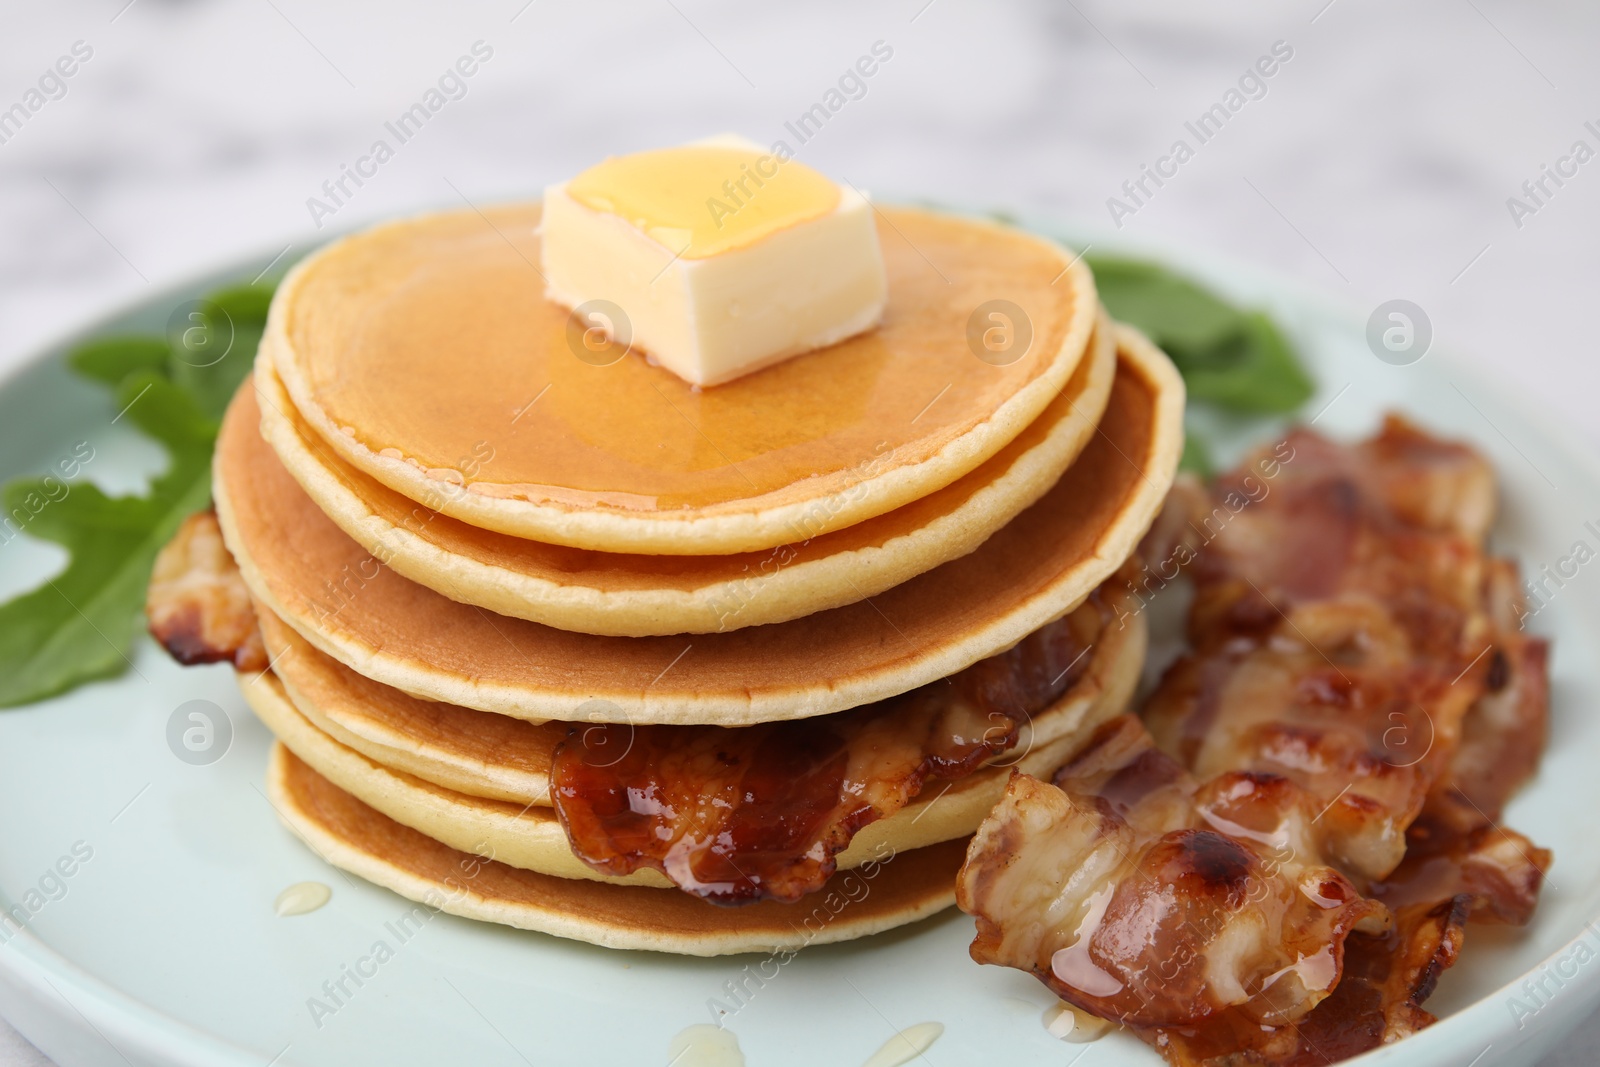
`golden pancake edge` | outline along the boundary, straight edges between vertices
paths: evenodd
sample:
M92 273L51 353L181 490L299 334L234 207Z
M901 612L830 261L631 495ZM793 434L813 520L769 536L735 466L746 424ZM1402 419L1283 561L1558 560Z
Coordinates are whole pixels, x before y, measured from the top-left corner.
M221 529L253 596L319 649L367 677L421 697L536 721L594 716L598 700L614 721L735 725L831 713L891 696L949 675L1006 647L1073 608L1128 557L1160 508L1182 450L1183 385L1170 361L1135 330L1117 327L1119 366L1106 413L1087 447L1054 487L973 552L861 602L786 622L709 635L621 638L567 632L460 604L387 570L312 503L251 425L227 418L217 448L215 491Z
M1099 311L1093 277L1080 258L1041 238L993 223L909 208L882 207L875 212L892 294L882 324L872 331L712 389L698 390L634 353L606 366L592 366L573 354L568 311L545 300L538 267L538 204L517 204L394 221L332 243L299 263L279 287L262 344L302 418L341 458L402 495L472 525L552 544L614 552L721 555L770 549L883 514L947 485L986 461L1033 422L1065 384L1085 352ZM974 341L998 300L1017 335L998 365L978 358Z
M482 530L404 497L339 458L300 418L266 356L258 360L255 381L263 435L302 488L341 529L394 571L453 599L556 628L609 637L715 632L790 620L864 599L971 551L1048 490L1086 446L1105 409L1117 363L1111 321L1102 313L1089 352L1045 411L999 452L951 484L885 514L787 546L731 556L670 556L591 552Z

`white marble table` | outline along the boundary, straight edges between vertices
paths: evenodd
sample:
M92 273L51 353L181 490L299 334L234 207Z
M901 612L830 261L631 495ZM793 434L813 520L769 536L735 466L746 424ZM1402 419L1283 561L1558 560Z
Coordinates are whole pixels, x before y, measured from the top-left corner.
M1587 164L1518 220L1506 204L1581 137L1600 147L1584 121L1600 119L1600 70L1591 60L1600 9L1577 1L1441 0L1396 6L1361 0L1177 4L1102 0L830 2L799 7L695 0L643 0L636 4L495 0L445 5L289 0L119 0L47 5L10 2L0 38L0 109L9 108L61 57L91 51L57 92L0 146L0 370L91 315L215 264L316 239L311 196L337 209L323 224L340 226L420 207L527 195L604 154L732 130L770 141L880 40L893 55L802 149L804 160L865 188L968 204L995 204L1108 227L1108 197L1125 197L1124 231L1135 238L1215 249L1300 279L1363 311L1402 296L1427 309L1440 343L1468 353L1599 445L1600 424L1590 412L1600 381L1588 316L1600 285L1600 161ZM1164 185L1134 203L1121 190L1186 130L1279 40L1293 55ZM493 53L414 137L337 205L323 191L411 106L477 41ZM1590 1064L1598 1021L1547 1063ZM0 1065L42 1062L28 1046L0 1028Z

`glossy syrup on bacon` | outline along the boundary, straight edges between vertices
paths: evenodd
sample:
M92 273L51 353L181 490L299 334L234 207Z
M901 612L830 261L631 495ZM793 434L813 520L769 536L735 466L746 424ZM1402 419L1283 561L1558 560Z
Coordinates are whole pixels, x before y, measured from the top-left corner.
M1173 498L1158 551L1194 576L1188 653L1167 672L1142 713L1154 739L1131 721L1056 773L1053 787L1019 776L975 839L958 886L960 904L979 918L973 957L1031 970L1066 1000L1132 1027L1175 1065L1324 1065L1403 1037L1435 1021L1422 1005L1462 950L1468 920L1515 924L1529 922L1551 854L1498 823L1502 805L1535 768L1547 732L1547 647L1520 629L1525 612L1514 565L1482 551L1495 496L1489 467L1476 453L1391 417L1374 439L1346 446L1297 430L1272 450L1271 472L1258 456L1202 493ZM1276 901L1272 889L1316 865L1333 870L1362 912L1351 922L1306 923ZM1284 970L1261 973L1285 960L1334 960L1332 981L1283 985ZM1143 925L1109 924L1114 905L1085 911L1086 904L1142 899ZM1136 995L1130 1000L1089 968L1056 966L1064 948L1081 954ZM1263 886L1243 906L1227 888L1243 877ZM1116 842L1121 860L1093 860L1102 842ZM1231 854L1216 840L1196 850L1197 831L1235 842ZM1261 993L1281 990L1271 1014L1261 1011Z
M1544 743L1548 705L1545 643L1521 631L1523 607L1514 564L1484 555L1483 540L1493 513L1493 481L1485 461L1462 445L1433 438L1392 417L1374 439L1346 447L1300 431L1289 438L1305 463L1282 482L1280 495L1207 544L1196 565L1197 599L1190 636L1213 692L1196 701L1183 698L1182 667L1170 674L1145 711L1164 741L1199 773L1240 766L1278 770L1327 803L1323 843L1368 896L1390 911L1386 932L1355 931L1346 943L1346 975L1332 995L1292 1027L1270 1032L1235 1024L1165 1034L1164 1049L1175 1063L1204 1064L1248 1050L1249 1062L1300 1065L1332 1062L1413 1033L1435 1020L1423 1006L1443 971L1458 960L1469 920L1522 924L1530 920L1550 854L1497 822L1504 801L1532 773ZM1293 561L1300 547L1316 566Z
M1294 1023L1330 995L1342 972L1345 943L1357 929L1381 930L1386 912L1315 851L1316 803L1294 784L1279 776L1235 771L1201 784L1154 744L1139 720L1128 715L1101 726L1085 750L1047 783L1014 774L1003 799L975 836L957 884L958 903L978 920L973 958L1029 969L1059 996L1080 1008L1155 1036L1177 1029L1215 1028L1220 1022L1273 1030Z
M1014 748L1033 717L1063 697L1089 670L1094 645L1105 626L1118 624L1112 603L1098 591L1076 610L1030 635L1013 648L907 694L845 712L802 720L738 727L607 724L577 725L555 754L551 797L576 855L603 874L624 875L645 867L663 872L680 888L719 905L764 900L792 901L820 887L835 870L835 857L862 827L906 807L930 780L962 778Z

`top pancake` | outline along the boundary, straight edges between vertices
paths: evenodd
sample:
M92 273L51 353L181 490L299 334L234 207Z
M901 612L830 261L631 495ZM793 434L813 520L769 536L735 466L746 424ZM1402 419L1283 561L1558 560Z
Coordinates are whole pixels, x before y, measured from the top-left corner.
M469 525L417 505L338 458L298 417L267 357L257 361L255 397L240 397L241 418L250 419L251 404L259 405L262 434L308 495L342 529L388 567L453 599L566 630L616 637L718 632L788 620L864 599L972 550L1049 489L1087 444L1104 412L1118 364L1112 324L1102 311L1089 353L1045 411L997 454L953 483L921 499L852 526L777 549L727 556L674 556L595 552L515 537Z
M302 491L236 404L225 420L216 451L214 488L220 526L252 594L319 649L367 677L423 697L532 720L590 718L635 722L741 724L826 714L888 697L949 675L1003 649L1072 608L1128 557L1156 514L1175 473L1182 445L1183 384L1167 358L1136 331L1118 328L1120 367L1098 432L1076 462L1042 498L972 552L865 601L777 624L695 637L603 637L564 631L458 603L386 569L338 528Z
M891 289L884 322L874 331L703 391L632 353L604 367L575 356L567 310L543 299L535 204L425 216L391 223L336 242L300 263L279 288L263 343L302 418L347 462L413 500L475 526L555 544L614 552L720 555L768 549L843 528L929 494L974 469L1023 431L1065 384L1085 350L1098 312L1093 280L1087 267L1050 242L997 225L909 209L881 209L877 223ZM996 299L1020 307L1012 361L999 366L978 358L968 338L996 325L979 306Z

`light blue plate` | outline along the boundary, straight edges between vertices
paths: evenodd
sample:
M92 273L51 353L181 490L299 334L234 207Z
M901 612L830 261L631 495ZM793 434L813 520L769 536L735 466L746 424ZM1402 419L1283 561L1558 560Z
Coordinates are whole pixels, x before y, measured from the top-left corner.
M387 926L412 909L408 901L332 871L282 828L260 788L270 738L238 697L228 668L180 669L144 640L127 675L29 708L0 712L0 893L9 907L43 884L37 915L0 946L0 1012L62 1066L141 1064L667 1064L669 1040L687 1025L712 1021L709 1004L762 962L758 956L706 961L612 951L439 915L402 943ZM1536 922L1526 932L1472 928L1462 964L1447 973L1429 1007L1445 1018L1423 1034L1358 1061L1415 1065L1528 1064L1554 1044L1600 1000L1600 937L1588 925L1600 918L1600 659L1600 606L1590 574L1581 574L1536 617L1535 629L1555 637L1553 738L1538 779L1510 806L1507 821L1556 853ZM1156 1054L1123 1033L1082 1048L1059 1043L1040 1024L1051 997L1029 977L969 961L970 919L955 912L882 937L802 952L725 1018L752 1066L862 1063L899 1029L930 1020L946 1026L923 1063L1157 1064ZM1367 433L1391 406L1491 454L1504 482L1497 544L1533 572L1568 555L1577 540L1600 549L1600 464L1544 418L1437 350L1410 367L1385 364L1367 350L1363 319L1245 269L1163 251L1161 257L1274 314L1303 352L1323 387L1306 412L1334 434ZM76 338L46 352L0 387L0 476L43 472L85 439L97 453L84 474L111 491L128 491L163 465L162 452L121 423L108 393L65 373L60 357ZM217 702L231 718L234 741L221 761L199 767L176 759L165 738L172 711L193 698ZM171 308L224 282L251 278L264 261L164 294L93 328L162 329ZM55 551L21 538L0 547L0 597L38 584L60 561ZM383 940L394 952L333 1014L314 1018L309 1001ZM272 902L285 887L309 879L333 886L332 902L308 916L277 918ZM1271 430L1232 427L1236 440Z

